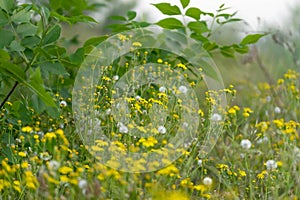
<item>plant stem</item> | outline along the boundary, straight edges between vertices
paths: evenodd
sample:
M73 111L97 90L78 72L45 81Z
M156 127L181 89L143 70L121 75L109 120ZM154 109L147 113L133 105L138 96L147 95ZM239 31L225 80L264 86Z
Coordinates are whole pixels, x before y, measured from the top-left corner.
M268 83L271 87L271 91L276 103L278 106L282 106L284 105L281 101L277 94L275 93L277 93L272 86L273 85L275 85L275 81L274 80L271 76L264 64L262 62L257 49L255 45L254 48L254 49L256 61L259 67L262 71L267 80Z
M10 91L6 96L2 103L1 102L0 109L2 109L2 108L5 104L16 88L19 83L17 80L14 85Z

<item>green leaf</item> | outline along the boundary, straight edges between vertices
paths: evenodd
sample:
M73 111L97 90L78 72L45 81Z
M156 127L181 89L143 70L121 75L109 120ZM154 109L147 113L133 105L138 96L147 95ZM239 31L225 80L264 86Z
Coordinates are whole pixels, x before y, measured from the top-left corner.
M59 39L61 32L61 26L57 24L58 25L56 25L51 28L50 29L47 33L45 37L43 39L43 43L44 45L49 44L55 42Z
M6 14L0 9L0 26L3 26L7 24L8 23L8 19Z
M12 110L17 113L19 111L20 107L20 101L14 101L12 105Z
M134 27L135 28L142 28L150 26L151 24L147 22L143 21L137 22L139 21L132 21L131 23Z
M18 52L26 50L25 49L22 45L15 40L13 41L12 41L9 47L11 51L17 51Z
M234 44L233 47L235 51L239 53L244 54L249 52L249 47L246 45L240 45Z
M85 50L86 46L85 48L78 48L74 54L70 55L70 60L72 63L73 64L77 65L81 64L84 60L85 56L85 52L86 48ZM99 43L96 45L97 46ZM93 45L88 45L91 46Z
M11 11L14 7L15 5L15 1L13 0L0 0L0 8L1 8L7 12Z
M20 24L17 28L16 30L18 34L19 34L23 37L30 36L34 36L36 33L38 28L36 28L38 27L30 23L23 23L25 24Z
M41 78L41 73L40 68L38 68L33 72L31 73L30 80L31 81L27 82L23 83L27 86L37 94L43 101L47 106L56 107L58 106L55 104L53 99L51 95L47 92L46 91L44 86L42 76Z
M208 41L203 44L203 48L207 51L211 51L217 49L218 47L218 45L214 42Z
M180 0L182 7L185 8L189 5L190 1L191 0Z
M52 74L65 76L69 76L68 72L67 72L62 64L58 62L50 63L52 62L45 62L47 63L40 64L41 71L44 73L46 73L47 78L49 78L49 74Z
M135 11L129 11L128 10L127 15L129 21L134 19L136 16L137 15Z
M12 78L21 83L24 83L26 78L26 75L24 71L20 66L13 64L6 60L0 60L0 72L1 72L8 75Z
M7 61L11 60L10 59L10 57L9 53L4 50L0 49L0 60Z
M27 37L26 36L23 40L22 38L21 44L22 46L30 48L36 47L39 43L40 42L40 38L36 36L31 36Z
M13 14L12 18L11 18L13 22L17 23L21 23L30 22L31 16L31 11L30 13L31 6L27 6L25 7L21 10L18 12Z
M0 47L1 49L5 46L9 45L14 39L14 36L12 32L7 30L2 30L4 29L0 30Z
M218 19L216 20L218 24L224 25L225 24L232 22L237 22L242 21L242 19L236 18L232 18L224 21L222 21Z
M185 15L193 18L197 20L201 19L200 18L200 16L203 12L198 8L197 8L191 7L193 8L189 8L186 12Z
M240 44L242 45L246 45L255 43L261 38L267 34L251 34L249 35L248 35L244 38L243 39Z
M179 19L171 18L168 18L161 20L159 22L155 23L163 28L172 29L176 29L183 28L184 26L181 21L177 20Z
M225 56L226 57L234 57L234 51L235 53L234 49L229 46L225 46L220 48L221 52L221 54Z
M207 26L206 22L202 21L197 21L195 22L191 22L187 24L189 25L187 25L190 29L191 30L194 32L199 33L197 34L201 34L205 32L208 32L209 30Z
M204 42L206 42L211 41L206 37L201 34L193 33L191 34L191 38L192 38L199 41Z
M74 24L78 22L90 22L97 23L97 21L93 18L89 16L85 15L76 15L78 16L73 16L69 18L66 19L72 24Z
M125 17L121 16L110 16L109 18L113 20L120 21L127 21L127 19Z
M111 24L106 27L113 29L112 30L112 32L116 33L119 32L130 30L130 27L128 25L130 24Z
M161 3L157 4L151 4L153 5L158 9L164 14L169 15L181 15L180 9L176 5L172 6L171 4L167 3Z
M84 47L92 46L96 46L100 44L101 42L108 38L108 36L101 36L99 37L93 37L89 39L84 43Z

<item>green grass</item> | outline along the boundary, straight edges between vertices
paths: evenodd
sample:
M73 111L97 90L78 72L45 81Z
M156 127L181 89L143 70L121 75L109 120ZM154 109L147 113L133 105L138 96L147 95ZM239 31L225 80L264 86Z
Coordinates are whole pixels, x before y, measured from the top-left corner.
M280 79L276 85L261 84L248 86L256 89L248 93L247 99L252 102L249 109L232 103L238 95L232 86L225 91L231 96L229 105L224 111L224 129L212 151L203 158L201 142L194 142L189 149L183 150L183 155L177 160L165 168L156 171L144 173L129 173L118 171L99 163L92 154L100 149L95 147L92 151L88 151L89 147L83 145L76 132L71 113L71 99L66 99L58 94L56 98L57 103L64 101L61 105L59 119L53 119L45 114L39 115L32 109L26 107L27 114L31 120L25 124L13 115L15 104L7 102L1 113L0 123L1 129L1 148L0 193L2 199L79 199L151 199L223 199L296 199L300 196L299 163L300 159L299 126L299 83L296 78L300 75L290 70ZM128 140L142 150L156 145L143 141ZM199 135L207 129L208 114L200 113L202 123L199 131ZM129 142L121 134L112 132L122 141ZM251 146L240 144L243 139L251 142ZM206 103L210 104L212 99L206 98ZM277 96L272 96L274 91Z

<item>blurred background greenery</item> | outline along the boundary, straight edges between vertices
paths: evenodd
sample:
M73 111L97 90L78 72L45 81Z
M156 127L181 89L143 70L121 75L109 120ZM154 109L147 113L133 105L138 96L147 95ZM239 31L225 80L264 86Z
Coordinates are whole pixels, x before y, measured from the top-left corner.
M245 35L251 33L269 33L256 44L255 44L247 55L236 55L232 58L225 57L217 53L212 56L221 73L226 87L231 84L235 85L238 92L251 93L255 95L258 89L253 83L265 82L271 85L289 69L300 71L300 24L298 20L300 16L300 4L290 8L288 17L284 18L281 27L276 24L269 23L258 19L258 26L254 29L245 21L230 23L224 26L219 30L216 24L213 39L221 44L230 44L234 42L240 42ZM71 52L75 52L78 47L81 47L86 40L91 37L95 37L110 33L109 25L115 23L118 18L113 16L126 16L127 10L133 10L138 12L137 20L151 21L153 18L151 11L142 11L135 0L94 0L90 1L98 4L98 8L86 13L96 19L98 23L88 24L84 23L70 24L65 23L63 30L63 37L67 39L63 40L63 45ZM249 100L249 96L241 94L237 96L244 104ZM233 12L236 10L229 10ZM142 2L147 4L148 2Z

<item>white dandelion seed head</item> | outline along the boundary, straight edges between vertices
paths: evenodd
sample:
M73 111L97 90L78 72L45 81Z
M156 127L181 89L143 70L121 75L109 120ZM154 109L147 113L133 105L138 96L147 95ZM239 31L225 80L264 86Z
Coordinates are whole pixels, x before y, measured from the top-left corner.
M213 115L212 113L211 120L217 122L218 122L222 120L222 116L220 114L216 113L214 113Z
M164 134L166 133L166 128L163 126L159 126L158 129L157 129L159 133Z
M208 186L212 184L212 179L209 177L205 177L203 180L204 185L207 185Z
M252 144L251 145L251 141L247 139L243 139L240 144L241 144L242 148L246 149L250 149Z
M164 93L167 91L166 87L162 86L159 88L159 92Z
M62 107L66 107L67 106L67 102L63 100L64 101L60 101L60 106Z
M52 160L48 162L50 163L48 165L50 169L57 170L60 166L59 162L56 161L56 160Z
M202 166L203 162L200 158L197 163L199 166Z
M78 183L78 187L81 189L85 189L86 188L88 183L87 182L85 179L81 179Z
M275 107L274 112L278 114L281 113L281 108L279 107Z
M116 81L120 78L118 77L120 76L116 75L115 76L114 75L112 79Z
M106 115L110 115L111 111L110 107L109 109L106 110Z
M184 94L187 93L188 90L186 86L180 86L178 89L180 92Z
M276 161L272 160L268 160L266 163L266 166L268 170L273 170L277 168L277 164Z
M181 125L185 128L187 128L189 124L186 122L185 122Z
M137 95L135 98L138 102L141 98L141 97Z
M128 133L128 129L127 126L123 125L122 124L119 128L119 132L122 133Z

